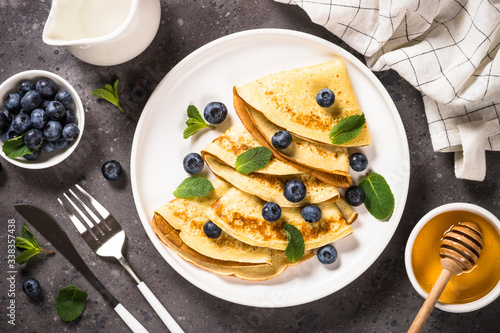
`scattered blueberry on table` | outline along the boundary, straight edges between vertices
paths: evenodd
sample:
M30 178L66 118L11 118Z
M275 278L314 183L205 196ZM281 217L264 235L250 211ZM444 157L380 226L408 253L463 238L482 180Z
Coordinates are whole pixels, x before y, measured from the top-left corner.
M33 297L37 296L40 292L41 290L41 286L39 282L36 279L32 278L28 278L23 282L22 287L22 289L26 294L29 297Z
M121 177L122 167L120 163L114 160L112 160L105 162L102 166L102 173L105 179L112 181L117 180Z

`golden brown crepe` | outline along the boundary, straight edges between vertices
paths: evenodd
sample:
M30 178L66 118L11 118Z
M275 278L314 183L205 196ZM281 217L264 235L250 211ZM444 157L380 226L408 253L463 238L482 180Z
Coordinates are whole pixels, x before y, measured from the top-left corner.
M315 223L308 223L302 218L299 207L282 207L281 218L275 222L267 222L262 216L262 209L265 202L257 197L233 187L220 198L212 204L206 215L224 231L239 240L250 245L267 247L280 250L285 250L288 243L287 238L283 230L285 224L289 223L297 227L302 234L305 244L305 249L314 249L349 235L352 231L351 227L335 204L329 203L317 204L323 213L321 219Z
M288 70L266 76L236 88L237 94L249 105L261 113L271 122L302 138L325 144L331 144L330 133L332 129L340 120L349 116L362 114L360 107L350 81L344 61L340 58L332 61L316 65ZM335 93L335 103L330 107L320 107L316 101L316 96L323 88L328 88ZM349 147L356 147L369 145L372 141L366 123L360 134L354 139L342 145Z

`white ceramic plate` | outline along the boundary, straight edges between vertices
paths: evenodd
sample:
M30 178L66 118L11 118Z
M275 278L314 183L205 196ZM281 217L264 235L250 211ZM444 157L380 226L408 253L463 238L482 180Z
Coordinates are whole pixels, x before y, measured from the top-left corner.
M182 276L201 289L219 298L239 304L260 307L283 307L311 302L339 290L358 277L378 258L394 234L404 209L409 185L409 155L407 139L399 114L388 93L376 77L355 57L332 43L310 35L293 31L272 29L264 29L241 32L218 39L193 52L172 69L159 84L146 105L137 127L132 147L131 166L132 189L139 216L151 241L168 263ZM172 192L187 175L183 169L182 160L189 152L198 152L233 124L239 122L232 105L232 87L278 71L325 62L340 56L345 60L354 89L365 114L372 137L373 145L360 149L369 159L369 169L383 175L390 185L395 196L396 205L394 213L388 222L381 222L374 219L363 206L356 208L360 218L353 224L354 233L335 243L340 256L333 265L323 265L315 258L297 266L289 268L281 275L271 280L260 282L250 282L231 277L222 277L198 268L180 258L159 240L152 229L151 222L155 209L173 198ZM205 105L212 101L224 102L229 110L228 119L215 130L203 130L185 141L182 136L187 118L186 112L188 105L194 104L202 113ZM365 173L352 172L355 184ZM205 167L203 175L212 178L212 174Z

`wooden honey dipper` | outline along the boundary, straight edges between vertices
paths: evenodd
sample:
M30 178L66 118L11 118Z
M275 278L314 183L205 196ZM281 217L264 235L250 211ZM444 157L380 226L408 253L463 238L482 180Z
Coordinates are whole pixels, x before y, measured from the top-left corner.
M440 250L441 264L443 269L432 289L417 315L407 333L420 332L428 317L432 311L439 297L443 291L452 275L461 273L470 269L475 265L483 247L483 236L481 228L475 222L460 222L458 225L454 226L444 234L441 240Z

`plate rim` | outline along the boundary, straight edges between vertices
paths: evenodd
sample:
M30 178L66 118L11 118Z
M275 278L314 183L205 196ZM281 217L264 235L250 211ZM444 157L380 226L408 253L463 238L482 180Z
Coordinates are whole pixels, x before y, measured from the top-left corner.
M303 32L293 30L277 28L257 28L233 33L216 39L198 48L186 56L171 69L159 83L146 103L135 130L132 144L130 165L131 175L131 184L135 206L143 227L150 240L163 259L180 275L196 287L220 299L240 305L265 308L276 307L286 307L304 304L321 299L340 290L360 277L380 256L394 236L405 208L409 190L410 178L410 158L408 141L404 125L395 104L386 89L372 71L356 57L341 47L323 38ZM330 49L340 56L347 59L356 65L358 70L370 78L376 89L381 92L381 98L390 106L389 111L393 119L397 124L399 134L405 139L401 147L403 151L404 159L408 164L406 179L403 183L404 187L402 193L398 198L400 204L396 206L392 216L398 216L394 226L389 230L391 234L386 240L374 260L365 262L363 265L359 265L357 270L351 273L348 279L342 283L334 290L320 296L307 297L297 301L290 301L284 304L256 304L244 301L231 295L223 294L212 288L200 287L189 274L185 274L184 269L174 261L166 258L162 251L175 253L163 244L151 228L145 227L150 225L140 199L138 191L136 163L138 140L145 118L144 114L149 111L159 95L154 93L161 89L169 80L173 76L194 58L200 54L212 48L229 41L255 35L271 35L269 34L285 35L300 38L320 44Z

